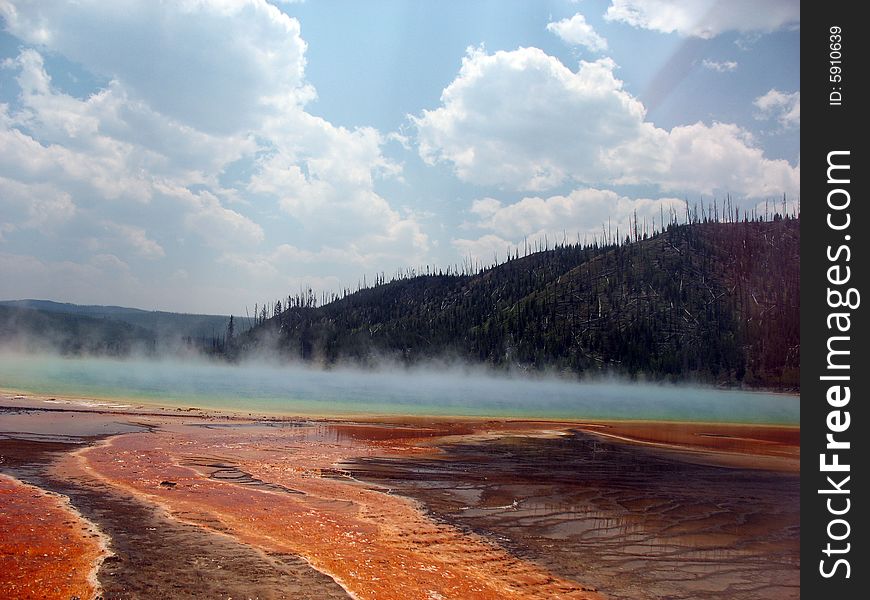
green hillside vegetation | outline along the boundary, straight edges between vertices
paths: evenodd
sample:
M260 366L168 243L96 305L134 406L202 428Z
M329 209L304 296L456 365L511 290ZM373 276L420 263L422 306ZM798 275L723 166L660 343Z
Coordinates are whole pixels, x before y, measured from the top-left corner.
M686 225L672 224L657 235L617 244L563 245L522 256L514 255L507 262L475 273L410 275L337 297L319 307L311 290L261 310L256 328L229 338L221 352L232 358L267 349L288 358L330 365L346 361L368 365L384 358L410 364L434 358L453 358L485 364L499 369L556 370L584 375L609 373L653 379L686 380L776 388L799 387L799 218L776 218L771 221L697 222Z
M0 306L11 306L33 309L46 312L85 316L101 319L107 319L128 323L149 330L159 338L188 337L199 339L204 338L210 340L214 337L223 334L227 324L228 316L218 315L178 313L162 311L153 311L115 306L80 305L68 303L61 303L43 300L0 301ZM248 326L253 323L252 319L236 317L239 327Z
M176 313L111 306L80 305L28 299L24 300L0 301L0 346L13 345L24 350L54 351L69 355L83 355L92 354L116 356L125 356L134 351L147 354L182 352L202 352L213 354L220 348L227 326L228 316ZM253 319L237 318L239 328L251 326Z
M58 352L65 355L125 356L135 351L151 353L155 350L156 338L152 331L124 322L73 314L53 312L0 304L0 345L5 348L29 352Z

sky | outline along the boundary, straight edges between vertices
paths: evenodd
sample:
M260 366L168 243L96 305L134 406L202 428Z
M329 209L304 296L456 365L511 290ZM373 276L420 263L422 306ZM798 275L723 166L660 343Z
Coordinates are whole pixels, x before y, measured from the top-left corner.
M0 299L32 298L199 313L242 314L256 302L273 301L308 287L327 292L353 288L377 274L474 262L493 263L528 240L590 241L607 223L625 233L633 214L650 224L689 203L719 202L727 196L745 210L787 200L790 211L800 209L799 0L471 0L460 2L409 0L177 0L0 0Z

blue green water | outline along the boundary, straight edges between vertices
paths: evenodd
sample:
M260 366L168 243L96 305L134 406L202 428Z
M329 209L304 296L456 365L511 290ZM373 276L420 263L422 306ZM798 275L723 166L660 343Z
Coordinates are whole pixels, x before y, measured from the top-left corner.
M212 408L280 414L346 415L350 414L475 416L568 419L640 419L686 421L799 424L799 400L797 396L695 387L612 382L579 382L556 379L531 379L474 374L448 369L405 371L316 370L299 367L254 365L233 366L196 361L80 359L0 354L0 388L45 395L134 401L184 407Z

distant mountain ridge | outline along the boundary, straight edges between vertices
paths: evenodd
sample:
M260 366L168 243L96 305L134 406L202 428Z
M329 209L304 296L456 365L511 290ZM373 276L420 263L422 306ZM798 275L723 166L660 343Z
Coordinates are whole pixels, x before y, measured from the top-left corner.
M232 342L226 353L235 356L267 350L286 356L327 365L345 361L369 364L385 357L408 365L431 358L454 358L504 368L527 370L553 369L581 374L612 373L657 379L692 380L764 387L797 388L799 384L800 339L799 320L799 218L777 218L772 221L712 222L672 225L657 235L617 245L565 245L510 260L475 274L456 275L440 273L403 278L352 293L318 307L304 298L288 299L289 306Z
M66 354L93 354L124 355L134 350L153 352L176 349L181 346L202 349L211 347L215 338L223 339L230 316L175 313L113 306L81 305L43 300L25 299L0 301L0 343L16 341L34 349L54 349ZM252 320L236 317L239 328L250 326Z
M0 350L5 349L34 352L58 352L65 355L96 355L125 356L135 351L152 352L156 349L156 336L149 330L121 321L96 318L84 315L35 309L15 304L0 303Z
M0 301L0 305L34 309L50 312L55 312L73 314L83 314L89 316L103 316L111 314L143 313L154 312L142 309L132 308L110 305L82 305L48 300L30 299L22 299L18 300L6 300Z

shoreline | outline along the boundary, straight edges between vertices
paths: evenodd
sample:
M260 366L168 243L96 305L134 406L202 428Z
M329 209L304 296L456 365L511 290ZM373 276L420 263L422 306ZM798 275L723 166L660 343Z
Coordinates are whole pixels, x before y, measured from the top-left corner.
M11 401L28 403L17 408L40 410L52 410L53 406L43 406L47 404L56 405L55 410L86 411L116 411L121 414L165 415L183 413L222 418L254 419L265 421L317 420L324 421L370 421L378 423L394 423L411 422L415 420L484 422L491 421L567 424L660 424L664 425L689 424L730 427L768 427L800 430L800 423L664 419L594 418L571 418L525 415L465 415L416 413L412 414L361 412L307 412L303 410L274 411L252 410L190 405L182 406L168 403L121 397L114 400L108 397L36 393L21 389L0 388L0 408ZM788 393L782 393L798 401L801 396ZM75 408L60 408L61 405L79 407ZM29 404L42 401L43 405Z
M326 424L387 427L430 427L441 444L450 444L450 437L489 439L512 435L562 436L576 430L626 443L685 454L696 459L707 458L714 464L799 472L799 449L800 425L784 424L646 420L642 419L579 420L501 417L426 415L323 415L258 413L193 407L184 408L155 404L117 404L86 398L65 398L15 395L10 398L4 390L0 390L0 411L24 410L60 413L90 413L120 416L183 419L197 418L233 422L272 424L305 422ZM772 453L769 438L789 438L788 452ZM675 437L671 432L682 429L689 434ZM471 431L477 428L486 428L486 435ZM762 440L750 435L762 431ZM457 430L452 434L445 432L444 427ZM747 442L741 446L732 442L741 440Z
M122 404L89 398L45 396L16 394L10 397L7 390L0 390L0 411L25 410L60 413L91 413L120 416L183 419L196 418L234 422L273 424L302 422L385 427L431 427L442 444L449 444L451 435L443 428L456 429L452 437L461 436L467 439L475 434L472 430L485 427L489 439L521 433L525 435L567 435L575 429L621 442L685 454L696 459L706 457L714 463L799 472L800 425L787 424L629 419L564 419L485 416L338 414L282 414L263 412L230 411L217 408L179 407L154 403ZM791 451L775 453L776 439L788 439L784 446ZM673 436L674 431L683 431L684 435ZM762 432L761 440L751 435ZM732 443L740 440L746 441L743 445ZM773 458L783 458L778 465Z

